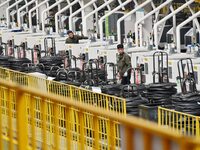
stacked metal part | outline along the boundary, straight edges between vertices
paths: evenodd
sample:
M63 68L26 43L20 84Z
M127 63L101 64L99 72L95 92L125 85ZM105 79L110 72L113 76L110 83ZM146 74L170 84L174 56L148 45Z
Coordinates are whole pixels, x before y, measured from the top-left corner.
M173 97L173 105L175 106L175 110L177 111L186 113L198 116L200 115L200 94L198 93L189 93L187 94L178 94L174 96Z
M176 83L162 83L160 84L150 84L147 86L147 90L146 97L149 99L150 103L156 103L160 105L161 104L165 104L170 105L172 104L171 99L172 95L176 94L177 93L177 89L174 87L176 87Z
M6 46L4 50L5 50L4 52L5 56L1 56L1 59L5 60L0 64L4 63L3 67L7 67L11 69L23 72L27 72L28 71L28 67L27 69L26 64L30 64L31 62L32 61L27 58L26 57L26 50L25 52L26 47L25 43L20 43L22 44L13 46L13 42L10 40L8 43L8 47Z
M153 82L154 83L147 85L147 90L146 97L149 99L150 103L155 103L159 105L171 105L171 96L177 93L176 84L177 83L171 83L169 82L168 71L168 54L165 52L155 52L153 56Z
M63 59L62 57L52 56L44 56L46 57L42 57L39 61L42 67L41 68L44 72L45 74L49 76L54 76L55 78L56 74L55 72L57 72L52 68L55 67L61 67L63 63Z
M120 84L107 84L109 85L105 85L101 86L101 89L103 93L115 96L120 97L121 97L121 89L122 85Z
M102 69L100 66L103 62L102 62L98 59L92 59L87 62L83 63L82 69L83 73L83 80L84 78L83 86L95 86L106 85L106 76L105 78L106 75L104 66Z
M143 84L142 79L142 72L143 68L139 67L135 68L130 69L133 71L131 73L133 74L134 82L133 84L121 86L121 91L120 96L124 98L126 98L126 105L127 113L131 115L138 116L139 116L139 106L141 105L145 105L149 103L149 101L146 97L145 99L146 86Z
M0 65L1 67L10 68L10 63L11 62L7 61L13 57L5 56L0 56Z
M10 65L10 69L15 70L22 72L26 72L28 69L28 68L23 66L26 64L31 63L31 60L30 60L26 58L12 58L8 60L8 61Z
M56 56L55 41L55 39L51 37L48 37L44 39L44 44L45 52L44 50L45 56L39 59L40 66L42 66L41 68L45 74L49 76L56 77L56 70L59 68L61 68L63 64L63 58L58 56ZM50 40L51 44L50 48L48 45ZM55 69L56 67L57 69Z
M117 83L117 79L116 77L117 71L116 71L117 69L115 64L113 63L105 63L104 66L105 74L104 79L105 77L105 84L100 86L101 87L101 91L106 94L112 95L114 96L121 97L121 93L122 85ZM112 77L108 77L108 70L111 69L112 71Z
M143 91L145 91L145 86L135 85L137 84L131 84L133 85L128 85L123 87L122 92L122 96L126 98L126 109L128 114L136 116L139 116L139 107L140 105L144 105L149 103L148 99L142 96L143 94L142 90Z
M158 51L160 52L155 52L153 56L153 83L150 84L146 86L146 97L149 101L149 103L145 105L140 105L139 108L140 117L142 117L149 120L158 122L157 121L158 117L157 116L157 111L159 106L161 106L167 108L173 108L172 101L172 96L177 93L176 84L177 83L171 83L169 82L168 71L168 55L166 52L162 52Z
M25 43L24 42L19 45L13 45L13 41L11 40L10 39L6 45L6 43L2 43L1 50L0 62L0 66L3 67L9 68L17 71L29 73L34 72L38 72L43 73L40 68L39 65L33 64L33 59L32 62L27 58L26 54L28 50L31 50L32 52L32 49L27 48Z
M11 40L9 42L8 40L8 45L4 44L2 44L6 46L4 48L3 46L1 47L2 51L2 55L0 57L0 66L8 68L19 71L24 72L26 72L28 68L24 66L26 65L24 64L28 64L31 63L31 60L27 59L26 56L25 47L25 43L23 43L20 45L16 46L16 45L14 46Z
M191 59L181 59L178 63L179 79L181 86L182 93L180 93L176 95L173 96L173 105L175 106L175 110L178 111L190 114L196 115L200 115L200 95L196 87L196 80L194 75L193 64Z
M56 75L55 81L58 81L63 83L72 85L79 86L82 84L82 72L80 68L76 67L76 64L74 68L71 68L73 67L67 65L66 63L64 68L61 68L56 71L57 74ZM72 61L73 60L75 60L75 63L77 58L75 57L70 58L67 56L65 57L68 57L68 59L65 58L65 63L66 61L69 62L69 59Z
M127 112L129 115L133 115L138 116L139 114L139 106L142 105L147 104L149 103L148 99L144 97L144 93L146 88L145 87L144 85L138 85L134 84L126 85L116 84L113 84L109 85L104 85L102 89L103 89L102 92L107 94L112 95L119 97L122 97L126 99L126 108Z
M76 57L72 55L71 56L67 55L65 58L65 67L56 71L57 72L56 79L54 80L59 81L68 84L79 86L86 88L90 88L93 86L97 86L106 84L105 81L105 72L104 68L101 68L100 65L100 61L97 59L86 61L84 55L79 56L81 57ZM81 65L78 67L77 63L79 60Z

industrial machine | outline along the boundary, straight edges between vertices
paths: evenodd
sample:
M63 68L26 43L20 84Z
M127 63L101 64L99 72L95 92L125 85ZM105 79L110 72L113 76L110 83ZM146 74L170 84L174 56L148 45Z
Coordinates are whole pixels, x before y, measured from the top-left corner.
M43 2L39 2L35 5L25 2L25 5L30 7L25 10L25 6L19 5L23 0L11 4L7 3L8 7L6 11L1 13L6 15L7 18L2 19L0 30L1 43L7 54L13 51L12 56L18 56L18 50L23 43L26 49L34 49L34 51L39 51L41 55L45 49L45 38L54 38L55 53L65 52L69 54L70 58L77 58L77 64L81 69L82 62L80 61L83 57L85 62L94 59L100 59L102 63L111 63L116 64L117 60L117 54L116 45L122 42L125 46L125 51L131 56L133 69L134 68L140 67L145 75L146 84L153 82L152 80L153 66L152 68L154 52L159 51L158 48L163 41L164 34L170 32L171 38L175 38L175 27L170 27L170 31L166 30L166 27L170 18L173 18L171 22L175 23L175 15L183 11L186 7L190 8L188 14L192 15L192 19L194 19L192 31L194 31L189 35L198 35L199 26L197 20L200 13L192 10L191 5L195 0L190 0L184 3L184 5L174 11L174 2L170 0L156 6L154 1L147 0L141 3L136 0L116 3L115 5L111 6L111 1L103 1L106 2L98 5L98 1L85 2L84 0L82 5L78 0L72 2L68 1L63 5L60 0L52 4L47 1ZM169 81L173 82L177 82L178 71L177 70L177 63L180 58L191 58L194 64L195 76L198 77L199 58L195 57L193 51L198 52L198 41L197 39L195 45L190 44L196 40L192 39L191 42L187 42L187 52L191 52L191 54L185 53L170 54L175 50L179 52L180 36L179 29L184 27L185 23L191 22L191 18L188 18L187 21L182 20L178 20L180 24L177 28L177 42L171 41L169 42L165 41L165 51L169 54L168 59L168 65ZM63 36L63 30L74 29L72 28L81 29L73 32L87 35L89 40L80 40L80 44L65 44L66 37ZM24 21L25 13L29 18L28 29L21 30L22 25L26 23ZM31 50L26 50L26 57L30 60L33 56ZM48 33L50 28L53 29L53 23L51 26L51 18L55 24L56 31L52 33ZM108 70L109 78L111 78L113 70L111 66ZM126 13L120 10L125 10L130 3L131 10ZM169 10L159 16L160 14L166 6ZM71 8L77 4L78 11ZM68 18L64 12L69 10ZM20 11L24 10L23 13L18 12L17 7L19 7ZM73 19L76 14L79 21ZM75 22L80 26L78 26L71 24ZM120 14L121 15L111 15L115 13ZM36 19L36 24L32 22ZM95 20L92 24L90 20ZM33 27L37 25L37 30ZM155 34L152 34L152 30L154 30ZM12 26L12 30L8 28ZM117 38L119 42L115 42ZM64 22L67 26L64 27ZM36 33L32 31L35 29ZM29 19L33 17L35 19ZM41 13L41 18L39 15Z

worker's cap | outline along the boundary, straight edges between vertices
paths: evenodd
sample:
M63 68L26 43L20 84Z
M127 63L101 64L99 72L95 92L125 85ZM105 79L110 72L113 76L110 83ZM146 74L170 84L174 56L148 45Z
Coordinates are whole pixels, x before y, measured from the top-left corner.
M117 47L117 49L123 49L124 48L123 44L118 44Z
M69 30L68 29L67 34L73 33L73 31Z

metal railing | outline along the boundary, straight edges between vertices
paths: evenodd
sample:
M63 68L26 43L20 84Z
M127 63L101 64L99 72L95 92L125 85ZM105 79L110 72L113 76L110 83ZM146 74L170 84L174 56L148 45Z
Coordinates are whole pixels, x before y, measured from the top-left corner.
M65 84L58 82L52 81L42 78L35 76L30 75L16 71L0 67L0 79L8 82L13 83L28 88L32 88L40 91L44 94L52 94L63 97L66 101L69 100L77 101L92 105L96 107L100 107L106 110L114 111L121 114L126 115L126 103L125 99L117 97L99 93L95 93L89 90L74 86ZM35 106L36 116L35 114L36 121L35 123L39 132L42 128L42 124L41 121L39 121L42 116L41 111L42 107L41 106L41 100L35 97L35 103L31 103L29 95L26 99L27 110L27 114L30 115L31 111L31 106ZM54 127L52 123L54 117L53 113L53 109L50 100L47 106L48 114L47 119L48 117L48 134L49 144L51 145L53 138L52 133L53 135ZM74 121L73 129L75 134L74 133L74 138L78 139L78 131L79 125L77 121L78 119L77 113L74 109L74 113L70 115ZM65 111L61 103L59 109L62 118L59 119L61 131L63 136L66 136L65 130L63 130L65 123L64 119L65 115ZM102 136L106 135L108 131L108 127L107 120L101 119L102 124L99 127L99 132L101 132ZM8 115L8 102L5 98L5 92L1 96L2 105L2 109L3 113ZM115 141L118 146L121 139L119 132L119 124L115 121L115 129L113 135L116 139ZM91 126L93 120L92 116L88 115L85 119L85 124L87 121L88 128ZM16 100L12 100L12 112L16 111ZM3 127L4 135L8 135L7 126ZM2 125L5 125L8 120L7 115L3 115L4 119L2 120L6 123ZM37 134L38 141L42 140L41 134ZM10 92L11 93L15 98L15 93ZM17 116L14 112L12 116ZM87 130L92 133L93 131ZM88 137L89 143L91 142ZM29 120L30 124L32 122ZM16 136L16 131L14 132Z
M156 124L133 117L127 116L126 117L122 114L85 104L83 102L75 101L50 93L45 95L43 91L28 87L20 86L11 82L7 82L0 79L0 98L1 102L0 113L0 149L6 149L6 145L10 149L16 147L20 150L33 149L31 150L40 149L47 150L51 149L55 150L66 149L78 149L82 150L87 149L92 149L96 150L100 149L115 150L115 149L130 150L136 149L137 150L149 150L153 149L168 150L172 149L189 150L195 150L200 147L200 143L199 139L185 137L157 126ZM120 123L120 132L116 132L116 122ZM117 139L115 133L120 133L122 140L120 141Z
M52 93L58 95L78 101L82 101L85 103L91 104L105 109L115 111L123 114L126 115L126 101L125 99L100 93L95 93L92 91L82 88L53 81L34 76L23 73L5 68L0 67L0 79L7 81L11 81L14 83L28 87L34 88L43 91L45 95L45 93Z
M180 134L189 136L198 137L199 139L200 135L200 116L196 116L185 113L180 112L173 110L160 107L158 109L158 124L161 126L165 126L169 128L171 130Z

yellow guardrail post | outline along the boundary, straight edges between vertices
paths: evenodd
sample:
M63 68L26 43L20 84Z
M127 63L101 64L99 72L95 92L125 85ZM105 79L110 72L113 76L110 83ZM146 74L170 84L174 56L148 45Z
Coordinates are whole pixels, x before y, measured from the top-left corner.
M8 76L8 80L11 81L11 77L10 72L9 70L5 70L6 73L7 71Z
M109 124L109 135L110 133L109 140L109 145L111 146L110 149L111 150L115 150L116 149L115 146L116 146L115 139L115 124L112 120L108 120Z
M200 132L199 134L200 130L200 126L199 121L200 121L200 117L196 117L196 137L200 137Z
M17 106L16 104L17 116L16 114L17 118L17 123L18 139L18 149L20 150L27 149L28 145L28 128L27 126L28 122L27 124L28 119L27 121L26 108L26 100L24 98L25 95L24 94L22 91L17 91L16 94Z
M127 113L126 112L126 101L127 100L123 99L123 103L124 113L125 117Z
M46 121L46 116L47 118L46 114L47 110L46 112L46 101L45 103L46 100L45 99L41 99L41 111L42 117L41 115L42 119L41 118L42 122L42 140L43 138L42 144L42 148L43 150L47 150L47 131L46 124L47 126Z
M70 91L68 92L70 92L70 96L71 100L73 97L72 86L69 87Z
M70 141L71 138L71 134L72 136L71 132L71 128L70 117L71 119L70 115L71 113L69 108L67 106L66 108L66 120L65 118L66 122L66 138L67 142L66 140L67 146L67 150L70 150L71 148L71 139Z
M125 144L126 150L135 150L133 143L135 142L133 138L133 131L130 127L126 126L124 129L125 134L124 132L125 137L124 135L124 139L126 142L126 146Z
M31 113L30 111L31 119L31 137L32 135L31 140L33 150L36 149L36 137L35 130L36 132L35 128L35 124L36 126L35 121L35 102L33 97L31 95L30 100L30 101L32 109L30 109Z
M169 150L170 148L170 141L168 139L164 139L162 143L163 147L163 150Z
M172 128L174 131L175 125L175 115L173 110L172 115L173 113L172 120Z
M99 148L99 125L98 127L99 123L97 122L99 122L98 118L95 116L93 117L94 123L94 137L95 139L94 144L94 148L98 150Z
M180 149L183 150L192 150L190 149L194 150L198 150L197 149L195 146L195 145L192 144L187 142L187 141L184 140L186 139L181 139L183 140L180 140L179 144L180 142Z
M3 149L3 143L2 140L3 142L2 138L3 140L2 135L3 135L2 130L2 97L3 97L2 93L2 89L0 86L0 91L1 89L0 94L0 149Z
M53 129L54 128L52 124L53 120L52 122L53 117L52 119L52 114L54 114L53 110L54 112L54 108L51 107L53 107L50 101L51 100L47 100L46 103L47 109L46 116L48 119L47 118L48 122L48 129L46 129L50 132L48 133L49 137L48 140L50 140L49 144L52 146L51 144L53 132L54 132ZM57 116L55 115L54 119L56 119Z
M186 123L187 119L187 116L184 115L184 120L183 118L184 122L184 125L183 123L184 129L184 133L186 133L186 129L187 127Z
M49 82L51 81L47 80L46 81L47 91L49 94L50 90L51 87L49 86L50 84ZM52 86L53 85L51 85L51 86Z
M152 141L151 137L149 133L144 133L143 138L144 142L143 146L144 144L144 150L152 150Z
M13 150L14 149L13 142L13 132L12 117L12 100L10 96L11 92L10 94L11 91L8 89L6 89L6 93L5 98L7 100L8 104L8 122L9 136L10 141L9 146L9 150Z
M158 110L158 124L160 127L161 123L161 110L159 105Z
M84 134L85 136L84 132L85 128L84 130L84 115L82 111L80 111L78 112L78 116L80 120L79 124L80 122L80 148L78 149L82 150L86 149L84 148L85 144L85 138Z
M82 96L81 89L78 89L79 99L80 102L82 102Z
M106 95L106 109L109 110L110 110L109 107L109 99Z
M60 140L59 135L59 107L57 103L53 103L54 105L54 129L55 131L54 136L55 150L59 150L60 149L59 138Z
M176 128L175 129L178 133L179 131L179 124L178 123L179 119L179 115L180 114L176 113Z

